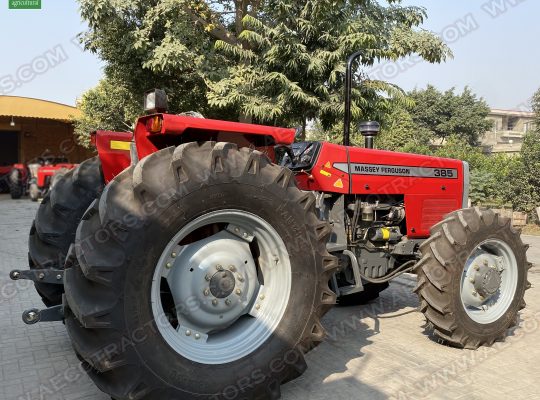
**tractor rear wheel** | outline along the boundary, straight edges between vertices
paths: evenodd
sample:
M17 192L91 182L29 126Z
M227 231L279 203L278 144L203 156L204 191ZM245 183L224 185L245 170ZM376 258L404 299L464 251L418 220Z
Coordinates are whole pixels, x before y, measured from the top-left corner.
M91 203L96 199L103 188L104 182L101 171L101 166L98 156L82 162L79 166L59 177L54 187L44 198L39 207L30 232L29 241L29 257L30 269L63 269L66 256L70 245L74 242L76 230L83 214ZM41 283L37 282L34 286L47 306L55 305L62 303L63 285Z
M24 193L24 189L22 179L21 172L18 168L13 168L9 174L8 181L10 193L12 199L20 199Z
M530 286L527 280L527 271L530 266L526 259L527 246L522 243L519 232L512 227L510 219L486 209L470 208L450 213L444 220L432 227L431 237L419 247L423 256L417 265L418 284L415 290L420 298L421 308L427 321L427 330L451 345L472 349L504 339L508 329L517 325L519 310L525 307L524 293Z
M276 399L280 397L280 385L301 375L306 368L303 354L322 340L325 334L319 319L335 302L335 294L328 288L328 281L337 268L337 259L328 253L325 245L331 228L316 217L313 195L297 188L291 171L273 164L262 153L228 143L185 143L177 148L167 148L148 156L113 179L83 217L71 253L76 256L65 273L66 303L66 326L76 352L85 362L89 375L100 389L115 399L228 399L233 398Z

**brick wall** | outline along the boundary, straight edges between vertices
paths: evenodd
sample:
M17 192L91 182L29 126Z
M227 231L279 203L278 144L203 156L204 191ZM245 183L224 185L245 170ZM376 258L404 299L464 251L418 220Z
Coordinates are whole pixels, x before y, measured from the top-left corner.
M46 151L56 156L66 156L70 162L80 162L94 155L95 151L83 147L76 144L73 134L73 126L68 123L52 120L14 117L15 127L10 126L11 118L5 117L0 117L0 144L2 141L2 131L15 131L19 132L19 143L18 156L19 162L27 162L32 159L39 156L44 155Z

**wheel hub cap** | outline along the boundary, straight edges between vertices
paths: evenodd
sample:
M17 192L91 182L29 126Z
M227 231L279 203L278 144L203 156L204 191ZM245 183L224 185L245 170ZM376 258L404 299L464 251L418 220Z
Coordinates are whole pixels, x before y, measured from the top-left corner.
M182 329L187 329L207 334L213 331L224 329L242 315L251 303L259 287L255 263L247 242L231 234L227 231L223 231L208 238L175 249L177 254L166 278L172 293ZM191 302L197 305L192 307L184 306Z
M461 300L467 314L473 321L484 324L489 324L499 319L508 309L514 298L517 289L518 269L515 255L508 244L498 239L488 239L478 245L468 258L463 271L461 283Z
M222 272L216 272L211 279L209 287L211 293L214 297L222 299L228 297L234 290L236 283L235 278L232 272L228 271L224 271Z
M485 298L488 298L495 294L499 289L500 285L502 281L500 273L495 266L487 266L483 265L480 269L475 275L475 287L478 294Z

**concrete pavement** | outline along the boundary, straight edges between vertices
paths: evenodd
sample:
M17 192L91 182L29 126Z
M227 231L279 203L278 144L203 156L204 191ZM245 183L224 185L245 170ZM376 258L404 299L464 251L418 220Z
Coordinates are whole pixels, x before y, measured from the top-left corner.
M323 322L329 333L329 339L306 356L309 368L302 377L282 387L283 400L356 399L538 399L540 395L540 252L540 237L526 236L524 240L533 245L528 254L530 261L539 264L530 270L530 280L533 286L527 293L527 308L522 312L520 325L505 342L475 351L463 350L442 346L423 332L423 317L417 310L418 302L411 290L414 285L414 278L404 277L394 281L378 300L365 306L332 309ZM23 281L12 282L7 274L13 268L24 268L27 264L27 234L38 205L25 199L15 201L4 195L0 196L0 400L80 400L84 399L105 400L110 398L98 390L82 371L72 350L63 323L43 323L31 326L24 325L21 320L22 310L43 306L31 283Z

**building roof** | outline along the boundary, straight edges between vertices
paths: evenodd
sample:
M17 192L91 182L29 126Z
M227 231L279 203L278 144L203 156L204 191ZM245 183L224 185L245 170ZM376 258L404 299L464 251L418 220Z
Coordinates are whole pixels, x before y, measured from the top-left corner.
M0 116L16 117L37 118L57 120L68 122L79 116L81 112L77 108L63 104L45 100L15 96L0 96Z
M491 109L489 115L495 115L510 116L523 117L534 118L535 114L534 112L515 110L492 109Z

